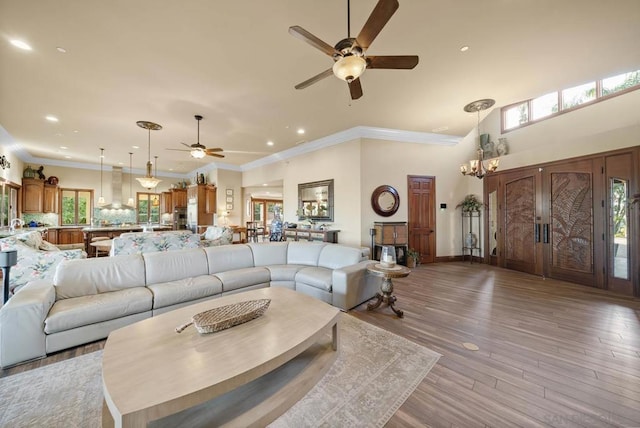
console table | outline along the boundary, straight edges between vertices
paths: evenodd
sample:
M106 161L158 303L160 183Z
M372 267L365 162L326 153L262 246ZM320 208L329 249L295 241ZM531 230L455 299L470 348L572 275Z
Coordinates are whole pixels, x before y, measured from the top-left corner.
M341 230L319 230L315 229L293 228L285 228L284 230L285 240L292 240L297 241L302 240L315 241L319 241L331 243L338 243L338 232Z

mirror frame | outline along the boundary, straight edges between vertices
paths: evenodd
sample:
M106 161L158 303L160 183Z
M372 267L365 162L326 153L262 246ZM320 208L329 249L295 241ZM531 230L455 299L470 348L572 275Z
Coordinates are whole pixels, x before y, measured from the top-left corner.
M299 221L307 220L334 222L334 179L329 179L320 181L298 184L298 213L303 212L303 201L302 199L303 191L310 189L318 188L321 193L326 188L327 195L327 215L323 216L298 216Z
M388 217L393 215L398 211L400 203L400 198L398 193L396 189L391 186L387 185L381 185L376 188L373 192L371 196L371 205L374 211L377 214L384 217ZM390 193L394 199L394 203L392 207L387 211L383 210L379 203L379 198L384 192Z

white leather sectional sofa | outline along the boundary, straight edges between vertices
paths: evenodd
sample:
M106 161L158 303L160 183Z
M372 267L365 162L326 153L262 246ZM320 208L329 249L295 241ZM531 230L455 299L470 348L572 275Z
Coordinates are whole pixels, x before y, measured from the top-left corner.
M274 242L223 246L65 261L58 266L53 279L33 281L21 288L0 310L0 366L5 367L29 360L43 357L50 353L107 337L112 330L166 311L224 295L262 287L277 286L287 287L317 298L346 311L375 296L381 280L367 273L366 265L373 262L365 259L361 249L332 244L304 242Z

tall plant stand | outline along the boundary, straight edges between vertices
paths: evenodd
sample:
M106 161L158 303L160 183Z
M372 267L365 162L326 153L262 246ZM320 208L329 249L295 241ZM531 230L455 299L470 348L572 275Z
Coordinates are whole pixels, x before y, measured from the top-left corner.
M480 257L481 242L480 241L480 233L481 211L477 210L471 211L464 211L463 209L462 213L462 258L464 262L468 252L470 259L470 263L473 263L474 251L477 252L477 256Z

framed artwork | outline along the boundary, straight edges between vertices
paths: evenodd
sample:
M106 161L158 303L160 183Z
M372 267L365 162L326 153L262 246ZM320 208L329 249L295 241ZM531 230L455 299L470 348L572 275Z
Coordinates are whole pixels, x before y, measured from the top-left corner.
M230 211L233 210L233 204L226 204L226 210Z
M233 196L233 189L226 189L226 195L229 196Z
M227 196L226 198L226 202L229 203L233 203L233 197L231 196Z

